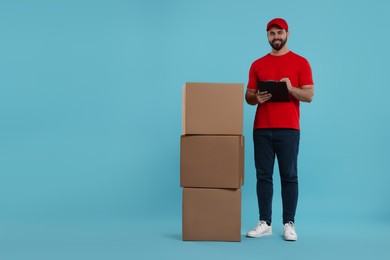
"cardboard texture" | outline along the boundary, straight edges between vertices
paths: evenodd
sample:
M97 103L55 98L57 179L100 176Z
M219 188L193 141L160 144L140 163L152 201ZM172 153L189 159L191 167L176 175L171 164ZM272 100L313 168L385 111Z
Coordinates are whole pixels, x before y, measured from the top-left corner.
M180 161L180 187L227 188L238 189L243 185L244 179L244 136L209 136L196 135L192 136L181 136Z
M182 240L227 241L241 241L241 189L212 189L190 188L183 188L182 232Z
M183 86L182 134L185 135L197 134L204 135L243 135L243 111L244 89L244 84L220 83L202 83L187 82Z

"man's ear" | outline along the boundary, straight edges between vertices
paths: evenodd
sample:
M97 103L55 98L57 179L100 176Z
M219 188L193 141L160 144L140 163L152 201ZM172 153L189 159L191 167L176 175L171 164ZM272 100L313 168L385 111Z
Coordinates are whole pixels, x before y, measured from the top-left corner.
M288 38L290 36L290 32L288 30L287 35Z

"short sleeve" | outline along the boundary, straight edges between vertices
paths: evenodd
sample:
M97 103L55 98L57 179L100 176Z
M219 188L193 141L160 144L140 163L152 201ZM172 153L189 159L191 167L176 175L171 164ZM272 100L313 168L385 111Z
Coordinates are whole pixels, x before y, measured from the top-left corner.
M312 76L312 72L311 67L309 63L305 58L304 61L302 63L302 65L299 74L299 86L309 85L313 85L314 83Z
M249 78L247 88L252 89L257 89L258 79L258 78L255 71L255 67L254 63L253 63L250 68L249 73Z

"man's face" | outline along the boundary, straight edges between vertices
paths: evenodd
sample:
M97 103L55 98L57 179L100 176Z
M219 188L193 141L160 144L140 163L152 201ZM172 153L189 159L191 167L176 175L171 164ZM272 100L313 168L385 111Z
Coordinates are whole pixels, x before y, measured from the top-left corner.
M283 48L283 47L286 43L288 38L288 31L287 33L285 29L282 29L276 26L272 26L268 32L267 31L268 39L268 40L271 46L274 50L278 51Z

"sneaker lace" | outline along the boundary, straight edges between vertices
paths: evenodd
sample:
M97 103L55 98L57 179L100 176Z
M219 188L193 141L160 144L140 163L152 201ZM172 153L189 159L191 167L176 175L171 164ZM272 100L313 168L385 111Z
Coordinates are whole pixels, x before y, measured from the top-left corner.
M291 221L290 220L287 224L294 230L295 230L295 227L293 222Z
M251 230L256 231L261 228L262 225L267 224L263 221L259 221L257 225Z

